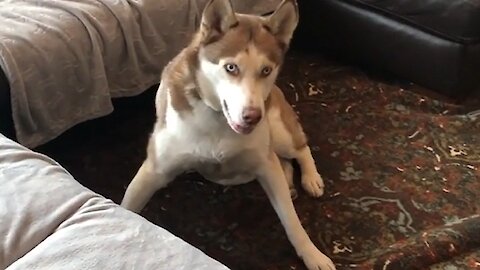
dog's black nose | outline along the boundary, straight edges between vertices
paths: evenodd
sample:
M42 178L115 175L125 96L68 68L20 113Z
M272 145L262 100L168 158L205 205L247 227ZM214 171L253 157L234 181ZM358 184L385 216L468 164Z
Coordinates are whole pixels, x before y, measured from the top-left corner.
M244 109L242 113L242 118L246 125L254 125L258 123L261 120L262 116L261 111L259 108L253 107L248 107Z

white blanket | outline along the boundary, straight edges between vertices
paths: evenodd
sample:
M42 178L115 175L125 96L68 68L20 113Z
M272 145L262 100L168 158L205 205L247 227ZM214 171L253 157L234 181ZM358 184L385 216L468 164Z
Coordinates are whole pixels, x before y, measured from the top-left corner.
M139 216L122 208L110 201L81 186L68 172L51 159L45 156L31 151L11 141L0 135L0 269L16 270L33 269L63 270L68 269L137 269L141 270L184 269L226 270L227 268L177 237Z
M187 42L199 22L206 0L8 0L0 0L0 65L10 82L12 109L17 138L24 146L35 147L52 139L77 123L108 114L113 110L111 98L115 97L136 95L158 82L162 68ZM280 0L233 0L236 11L244 13L262 14L273 10Z

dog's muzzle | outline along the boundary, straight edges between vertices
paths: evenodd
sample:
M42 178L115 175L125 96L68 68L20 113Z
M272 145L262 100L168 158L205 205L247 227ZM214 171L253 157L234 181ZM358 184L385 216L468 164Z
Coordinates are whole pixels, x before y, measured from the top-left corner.
M234 132L245 135L251 133L262 118L262 113L260 108L252 107L248 107L243 110L241 117L241 121L238 122L233 120L231 116L229 111L228 106L224 100L223 104L223 109L228 123Z

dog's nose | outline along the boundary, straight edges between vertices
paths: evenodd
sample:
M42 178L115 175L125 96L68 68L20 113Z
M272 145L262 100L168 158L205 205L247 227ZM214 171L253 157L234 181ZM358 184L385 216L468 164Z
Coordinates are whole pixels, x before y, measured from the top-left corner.
M250 125L254 125L258 123L261 119L262 115L261 114L261 110L258 108L252 107L248 107L244 109L242 113L242 118L245 123L246 124Z

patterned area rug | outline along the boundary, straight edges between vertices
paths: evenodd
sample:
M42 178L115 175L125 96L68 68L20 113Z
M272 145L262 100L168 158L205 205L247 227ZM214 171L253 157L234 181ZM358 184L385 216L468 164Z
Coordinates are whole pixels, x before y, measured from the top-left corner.
M356 69L309 55L291 54L279 79L279 84L297 111L308 135L317 165L326 182L326 194L319 199L314 199L301 192L294 204L307 231L317 246L335 261L339 269L480 269L480 119L480 115L445 100L432 98L416 85L372 77ZM233 269L304 269L289 243L276 215L259 185L255 183L228 188L205 182L196 173L181 177L165 189L157 193L142 213L147 219L167 229ZM137 101L122 101L118 104L119 110L109 117L80 125L50 144L38 149L56 159L69 170L81 183L119 203L126 187L144 157L146 141L153 124L153 92L149 91Z

